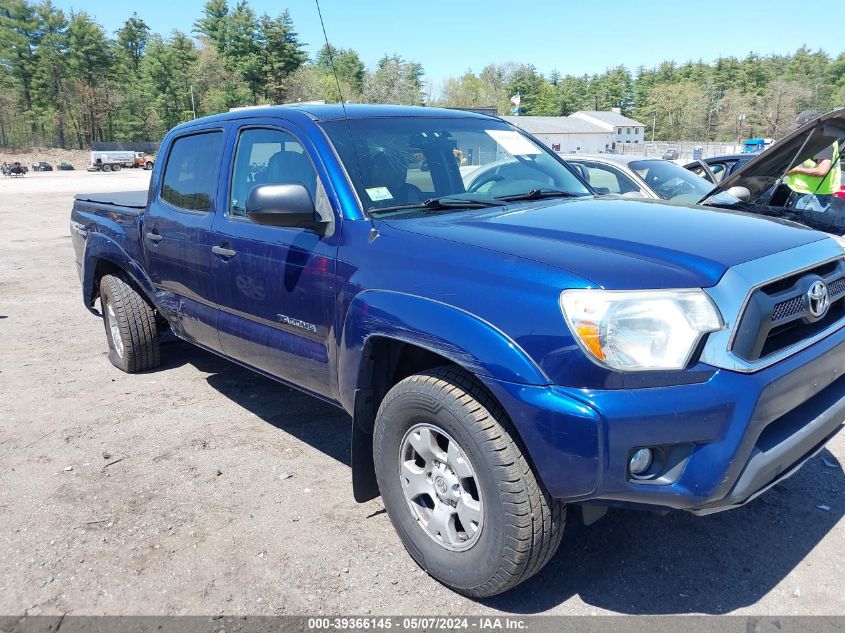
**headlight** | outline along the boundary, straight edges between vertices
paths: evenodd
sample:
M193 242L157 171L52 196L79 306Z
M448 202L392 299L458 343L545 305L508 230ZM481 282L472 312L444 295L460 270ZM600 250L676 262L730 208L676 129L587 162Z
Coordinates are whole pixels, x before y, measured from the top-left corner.
M601 364L613 369L625 371L683 369L688 363L702 336L724 328L720 314L708 295L699 289L628 291L609 291L597 289L565 290L560 295L560 306L573 335L588 355Z

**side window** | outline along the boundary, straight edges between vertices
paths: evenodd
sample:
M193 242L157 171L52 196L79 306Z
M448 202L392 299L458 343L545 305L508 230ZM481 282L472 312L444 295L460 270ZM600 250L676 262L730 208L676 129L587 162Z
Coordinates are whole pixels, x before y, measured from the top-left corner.
M601 193L622 194L632 192L639 192L640 189L633 180L620 171L607 165L593 162L586 162L583 164L587 167L589 174L589 181L592 187Z
M715 163L710 165L709 165L714 177L716 185L723 179L727 172L727 165L723 163Z
M223 139L223 131L215 131L177 138L172 144L164 171L161 193L161 198L177 208L194 211L213 211L214 197L217 187L220 161L219 154Z
M239 138L234 161L229 206L229 216L244 217L246 213L246 200L253 187L264 184L285 184L300 183L311 193L312 200L317 201L317 174L303 146L292 134L278 130L257 128L241 131Z

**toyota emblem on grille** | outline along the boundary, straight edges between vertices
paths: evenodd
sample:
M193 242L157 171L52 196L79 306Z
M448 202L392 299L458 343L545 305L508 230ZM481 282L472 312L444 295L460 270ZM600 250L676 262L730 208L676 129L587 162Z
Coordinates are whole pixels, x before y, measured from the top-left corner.
M822 318L827 312L830 305L830 293L827 284L822 280L814 282L807 293L808 304L810 314L815 318Z

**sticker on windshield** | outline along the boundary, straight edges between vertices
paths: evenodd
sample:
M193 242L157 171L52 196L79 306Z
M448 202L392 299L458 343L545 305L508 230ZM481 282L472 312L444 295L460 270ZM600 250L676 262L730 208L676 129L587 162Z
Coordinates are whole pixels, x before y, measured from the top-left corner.
M370 199L375 202L385 200L389 200L394 198L387 187L382 186L380 187L376 187L368 188L365 190Z
M506 151L515 156L540 154L541 150L533 145L530 141L517 132L510 130L484 130L491 137Z

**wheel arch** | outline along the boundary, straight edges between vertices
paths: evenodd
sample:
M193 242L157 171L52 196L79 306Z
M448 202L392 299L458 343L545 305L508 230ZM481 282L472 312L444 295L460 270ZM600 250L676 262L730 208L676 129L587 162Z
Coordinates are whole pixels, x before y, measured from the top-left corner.
M338 362L339 393L341 402L353 414L352 451L353 492L356 500L362 502L377 497L379 493L373 466L372 430L379 405L389 389L406 377L435 367L449 365L460 369L476 379L495 401L499 402L485 384L484 376L532 384L549 384L549 380L520 347L492 324L459 308L426 298L387 291L364 291L352 302L344 324ZM435 323L438 331L432 332Z
M83 297L87 308L93 311L94 304L99 295L100 280L107 274L114 273L121 273L126 275L129 279L142 293L151 305L155 307L155 294L152 282L140 266L113 240L104 235L97 233L90 233L86 245L83 268Z

